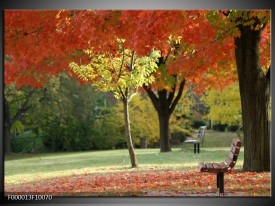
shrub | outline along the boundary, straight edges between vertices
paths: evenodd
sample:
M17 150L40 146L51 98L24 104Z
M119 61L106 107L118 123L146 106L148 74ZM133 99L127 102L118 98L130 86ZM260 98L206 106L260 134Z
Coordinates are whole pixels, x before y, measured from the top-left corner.
M39 152L44 150L44 147L43 142L41 136L38 136L38 137L30 130L29 130L13 138L11 143L12 151L15 153L28 153Z
M122 147L122 144L120 146L119 142L121 143L124 141L120 141L125 138L124 135L124 127L123 123L112 110L110 113L96 120L95 122L92 126L92 139L91 139L93 146L94 149L113 149L117 147Z
M186 140L187 137L192 135L191 131L180 127L178 126L171 126L171 127L170 131L171 129L170 137L171 135L170 143L173 145L177 145L181 143Z
M192 127L195 128L199 128L201 126L205 126L206 125L206 121L205 121L201 119L193 119L192 122Z
M227 125L227 130L232 132L236 132L239 128L239 125L229 125L228 127Z
M219 123L220 124L214 124L213 126L213 130L218 131L225 131L225 130L228 125L227 124L223 124Z

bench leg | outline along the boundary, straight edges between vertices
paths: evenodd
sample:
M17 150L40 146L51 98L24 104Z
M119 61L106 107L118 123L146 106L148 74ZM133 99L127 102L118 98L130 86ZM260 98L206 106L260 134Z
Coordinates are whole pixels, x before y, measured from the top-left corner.
M194 143L194 153L200 153L200 144L198 143Z
M217 174L217 188L219 189L219 193L224 193L224 173L222 172L218 173Z

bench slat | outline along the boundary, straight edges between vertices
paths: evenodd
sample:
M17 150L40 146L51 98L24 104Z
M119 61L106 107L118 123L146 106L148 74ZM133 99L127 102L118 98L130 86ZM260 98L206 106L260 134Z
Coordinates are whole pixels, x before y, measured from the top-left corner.
M213 164L211 163L205 163L205 164L208 170L209 169L213 169Z
M231 170L235 165L240 151L241 143L239 139L234 138L232 141L231 145L228 159L224 162L218 163L210 163L200 162L198 165L199 171L201 172L205 172L216 173L217 177L217 188L219 189L219 193L224 193L224 172L227 172Z
M233 138L232 143L237 147L241 147L241 141L239 139L235 138Z
M235 166L236 162L237 161L233 161L230 159L228 159L224 162L226 162L228 167L231 169Z
M241 143L237 138L234 138L232 141L229 154L228 157L229 158L225 160L225 162L218 163L204 162L200 162L198 166L200 172L211 172L213 173L226 172L230 171L235 165L240 151Z
M228 171L228 167L226 163L225 162L217 163L208 163L200 162L198 165L198 167L199 171L204 172L211 172L215 173L220 172L226 172Z
M229 153L229 159L231 159L233 161L237 161L238 155L234 153L231 151Z
M233 144L231 144L231 151L236 154L239 154L240 150L240 147L237 147Z

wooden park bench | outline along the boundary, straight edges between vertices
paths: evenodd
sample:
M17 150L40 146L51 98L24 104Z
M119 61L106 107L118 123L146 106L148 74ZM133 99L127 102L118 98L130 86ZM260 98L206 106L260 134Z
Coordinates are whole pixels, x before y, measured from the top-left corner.
M199 129L197 136L197 138L195 139L188 139L183 142L185 144L194 144L194 153L200 153L200 143L203 144L203 139L205 135L205 131L207 127L205 126L200 126ZM183 145L182 148L183 150Z
M210 163L200 162L198 165L199 171L202 172L216 173L217 177L217 187L219 191L219 194L222 193L224 194L224 173L231 171L234 166L235 166L238 156L240 152L241 145L241 141L239 139L235 138L232 141L228 159L225 160L225 162L217 163Z

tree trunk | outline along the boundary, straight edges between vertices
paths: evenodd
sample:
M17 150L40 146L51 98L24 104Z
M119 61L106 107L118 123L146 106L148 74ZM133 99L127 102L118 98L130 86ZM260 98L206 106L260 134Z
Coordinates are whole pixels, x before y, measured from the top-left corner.
M4 96L4 114L5 112L4 119L4 132L5 148L5 154L10 154L12 153L11 144L11 136L10 132L11 126L11 120L10 113L9 104Z
M165 90L158 91L159 97L159 108L158 112L159 124L160 144L160 151L163 152L169 152L171 151L169 127L169 118L170 120L169 106L170 106L167 99L167 90L163 89Z
M241 33L240 37L235 38L235 43L236 47L235 49L236 61L239 79L239 83L242 109L242 113L244 136L244 159L243 170L257 172L266 171L270 171L270 128L268 118L268 106L270 97L269 82L269 78L267 78L260 66L260 55L259 46L262 30L256 30L258 31L251 30L250 26L244 26L239 26Z
M175 96L177 84L176 86L176 82L177 77L175 75L175 83L172 89L173 90L169 92L165 89L159 90L157 91L158 95L158 98L156 95L152 90L152 89L145 86L143 86L150 98L158 114L159 124L160 146L160 151L163 152L168 152L172 151L171 148L170 140L169 125L169 119L182 95L183 89L185 84L185 80L181 81L178 87L178 94Z
M10 127L6 125L6 124L5 122L4 130L5 140L4 138L5 142L5 154L8 155L12 153L11 144L11 140Z
M136 168L138 167L138 163L134 149L133 144L133 143L131 135L130 123L129 116L128 101L125 97L123 100L124 109L124 113L125 129L125 136L127 140L127 145L130 157L131 163L132 168Z
M158 115L159 121L159 125L160 143L160 151L163 152L170 152L171 150L170 140L169 129L169 122L170 116L167 114L160 114Z

